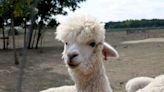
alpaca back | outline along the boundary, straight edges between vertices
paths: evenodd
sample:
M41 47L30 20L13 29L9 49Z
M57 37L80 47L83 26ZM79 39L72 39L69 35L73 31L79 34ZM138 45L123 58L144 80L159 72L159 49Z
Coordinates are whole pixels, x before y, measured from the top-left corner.
M156 77L151 83L144 88L136 92L164 92L164 75L159 75L161 76Z

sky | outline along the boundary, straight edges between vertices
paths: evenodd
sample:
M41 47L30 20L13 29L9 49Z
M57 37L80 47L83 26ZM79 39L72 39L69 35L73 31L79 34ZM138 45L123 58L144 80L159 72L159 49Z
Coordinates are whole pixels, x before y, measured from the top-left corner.
M102 22L116 21L120 21L130 19L151 19L153 18L164 19L164 0L85 0L87 1L83 2L79 5L80 7L81 8L76 8L78 9L74 12L69 11L67 16L57 16L57 20L60 22L61 22L66 18L70 16L79 15L90 15L95 17Z

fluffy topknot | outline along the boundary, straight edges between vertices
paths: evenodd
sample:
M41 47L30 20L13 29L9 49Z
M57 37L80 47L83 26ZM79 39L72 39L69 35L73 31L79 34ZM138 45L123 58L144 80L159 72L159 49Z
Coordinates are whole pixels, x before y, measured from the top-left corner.
M57 39L63 42L77 40L78 42L82 42L86 40L95 40L97 42L103 42L105 38L105 32L104 25L99 22L96 18L89 16L74 16L69 18L58 26L57 28L56 35L56 39Z

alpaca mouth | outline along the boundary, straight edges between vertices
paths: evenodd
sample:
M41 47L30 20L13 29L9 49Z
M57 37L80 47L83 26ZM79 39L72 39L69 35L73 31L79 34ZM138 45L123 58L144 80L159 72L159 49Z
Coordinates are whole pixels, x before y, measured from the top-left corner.
M78 67L80 63L75 63L69 62L68 64L70 68L74 68Z

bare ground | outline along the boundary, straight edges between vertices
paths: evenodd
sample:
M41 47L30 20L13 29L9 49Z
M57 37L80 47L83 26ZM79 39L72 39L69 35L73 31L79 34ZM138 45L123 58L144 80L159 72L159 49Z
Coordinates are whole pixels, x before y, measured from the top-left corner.
M164 42L151 42L147 43L127 44L122 44L122 42L126 41L137 40L141 40L149 38L164 38L164 30L160 29L162 30L151 31L145 34L146 33L137 33L126 35L126 33L124 32L107 32L106 34L106 38L107 42L111 43L118 51L120 55L120 58L116 60L112 59L108 62L104 62L106 68L107 74L111 82L111 84L114 90L114 92L125 92L125 91L124 87L126 82L130 79L139 76L145 76L154 77L161 74L164 74ZM67 70L62 60L61 59L61 53L63 48L61 43L53 39L54 38L52 33L46 33L46 39L44 39L44 43L43 48L36 50L29 50L28 53L28 60L26 64L25 73L23 83L23 92L37 92L44 89L48 88L53 87L69 84L69 85L73 84L73 83L67 72ZM12 50L0 50L0 92L16 92L17 81L18 81L19 66L15 65L14 64L13 58L13 54ZM17 38L17 47L21 47L20 42L21 44L21 36L20 36L18 37ZM18 49L19 60L21 61L22 57L22 50ZM0 42L0 46L2 46L2 42Z

